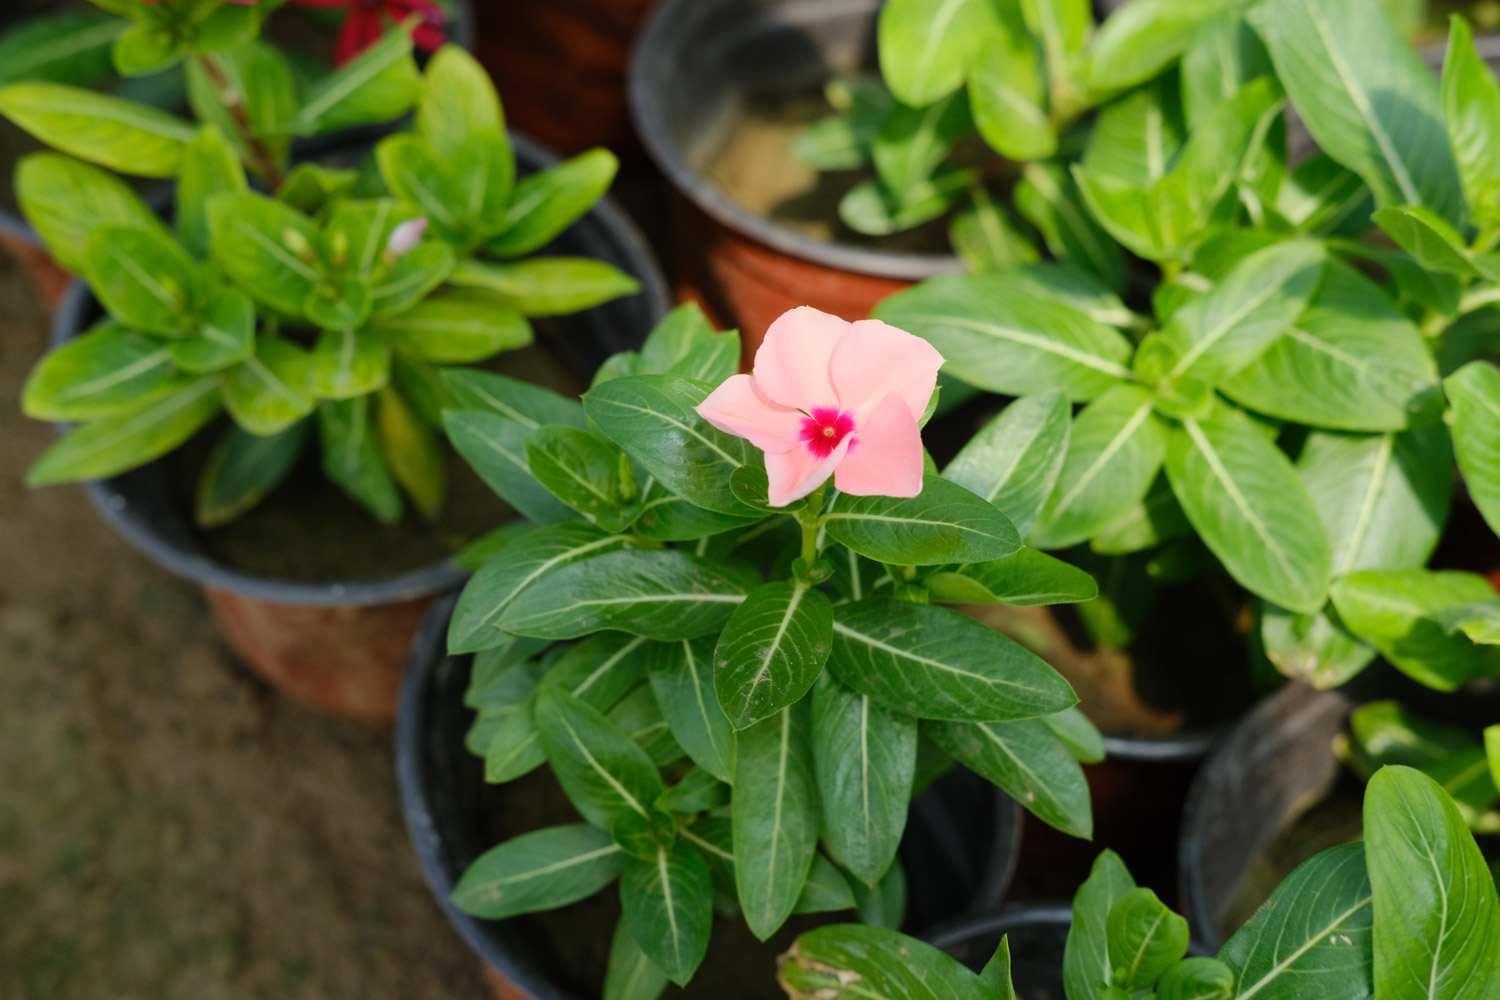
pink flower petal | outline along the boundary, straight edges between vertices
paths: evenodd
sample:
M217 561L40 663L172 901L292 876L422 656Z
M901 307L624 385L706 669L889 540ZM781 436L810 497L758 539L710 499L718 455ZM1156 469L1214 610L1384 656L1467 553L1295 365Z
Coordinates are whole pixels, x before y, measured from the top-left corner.
M913 497L921 492L923 476L923 452L918 424L906 401L899 394L890 393L876 405L865 422L857 428L848 454L835 470L835 484L841 492L860 496L877 495L895 497Z
M833 350L829 364L830 377L843 409L853 413L857 422L862 422L892 392L905 401L913 417L920 418L933 392L937 373L943 362L942 356L925 340L877 320L864 320L852 324Z
M741 374L730 377L711 393L696 409L697 413L718 429L746 439L768 453L787 451L794 448L805 450L801 441L803 415L793 408L780 405L765 397L751 376Z
M798 447L782 453L765 453L765 465L769 480L768 501L771 507L781 507L802 498L824 483L850 450L852 438L846 438L824 458L820 458L806 447Z
M785 313L772 323L755 357L753 372L759 389L774 402L809 412L814 408L838 408L839 398L829 378L829 361L835 346L851 325L842 319L809 307L799 307Z

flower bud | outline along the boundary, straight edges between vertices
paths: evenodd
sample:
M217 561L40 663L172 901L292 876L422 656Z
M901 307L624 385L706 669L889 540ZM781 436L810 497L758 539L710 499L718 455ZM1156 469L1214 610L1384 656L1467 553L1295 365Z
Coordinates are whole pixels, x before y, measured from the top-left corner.
M424 218L417 218L402 223L395 227L390 236L385 247L386 253L396 257L403 256L414 248L420 241L428 225L428 220Z

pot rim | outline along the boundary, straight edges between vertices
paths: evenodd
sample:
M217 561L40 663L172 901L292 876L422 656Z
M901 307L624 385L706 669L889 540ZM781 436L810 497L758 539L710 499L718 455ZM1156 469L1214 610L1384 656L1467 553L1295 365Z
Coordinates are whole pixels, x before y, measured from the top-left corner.
M114 478L83 482L84 491L100 514L128 543L171 572L208 588L275 603L309 606L355 606L380 604L427 596L457 587L470 575L447 558L385 579L315 583L285 580L239 569L199 552L186 551L163 538L132 513L131 501ZM666 314L670 303L666 281L645 239L627 215L606 194L574 226L593 223L605 243L622 252L622 257L636 268L643 300L655 323ZM49 339L51 346L61 345L83 329L85 312L95 300L86 282L76 276L70 283L54 315ZM561 161L559 157L522 134L510 133L518 157L544 169ZM70 425L55 424L60 433Z
M940 949L975 936L992 934L997 945L1000 935L1020 925L1041 925L1060 926L1065 929L1072 925L1072 904L1056 901L1026 901L1007 905L998 910L984 915L947 924L926 935L924 941Z
M674 187L715 222L787 256L846 271L893 279L916 281L963 269L956 254L891 252L817 240L743 208L689 164L669 138L666 125L673 77L669 75L681 65L673 42L691 34L726 0L665 0L657 5L633 45L627 76L629 107L636 129L647 152Z

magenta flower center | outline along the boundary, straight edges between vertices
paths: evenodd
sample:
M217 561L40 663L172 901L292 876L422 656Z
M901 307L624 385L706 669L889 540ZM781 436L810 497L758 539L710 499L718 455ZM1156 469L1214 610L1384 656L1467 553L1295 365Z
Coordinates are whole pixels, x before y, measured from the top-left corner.
M824 458L833 452L854 429L854 423L851 415L835 409L825 408L812 409L810 415L803 418L801 429L801 438L811 452L819 458Z

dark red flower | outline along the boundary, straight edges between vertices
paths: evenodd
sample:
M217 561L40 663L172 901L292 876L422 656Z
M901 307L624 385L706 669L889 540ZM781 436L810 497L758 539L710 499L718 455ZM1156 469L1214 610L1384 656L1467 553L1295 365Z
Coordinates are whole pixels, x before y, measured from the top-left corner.
M335 62L342 65L379 40L385 29L384 17L399 25L415 13L422 19L414 31L414 41L419 48L429 52L434 51L444 43L447 18L442 9L432 0L292 0L304 6L324 8L349 8L336 48Z

